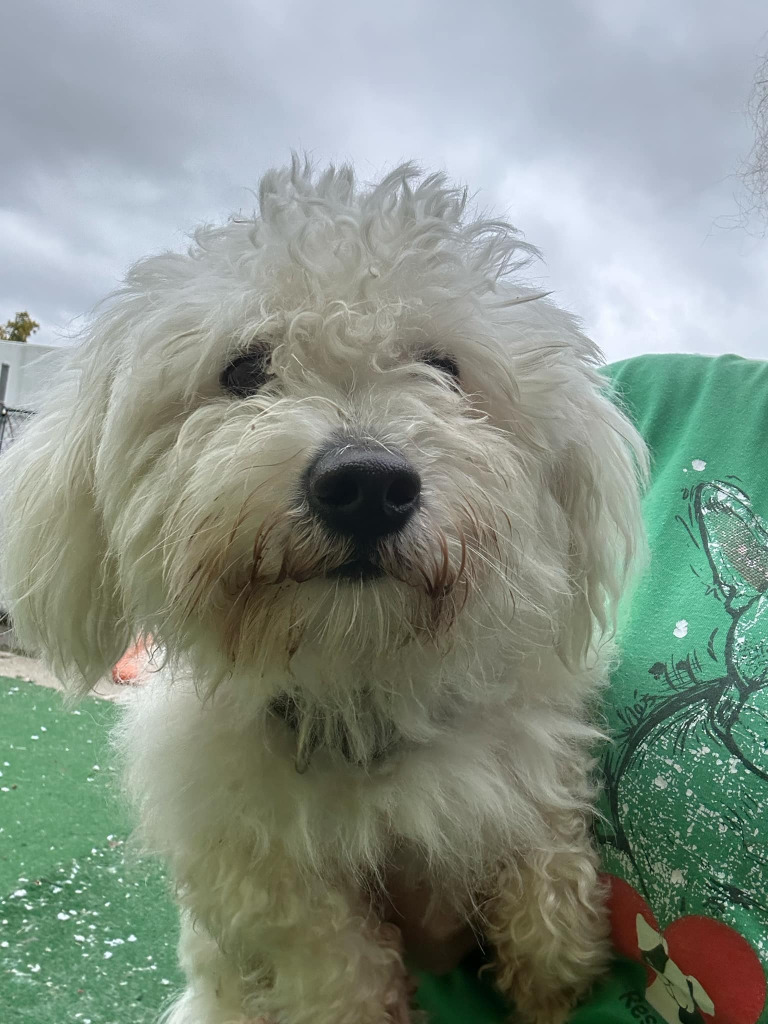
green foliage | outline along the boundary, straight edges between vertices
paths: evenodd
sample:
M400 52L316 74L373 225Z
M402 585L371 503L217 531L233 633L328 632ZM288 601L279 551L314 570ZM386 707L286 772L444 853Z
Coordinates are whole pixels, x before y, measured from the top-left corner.
M0 326L0 340L4 340L22 342L26 342L31 334L39 330L39 324L32 319L27 311L17 312L13 320L8 320L5 326Z

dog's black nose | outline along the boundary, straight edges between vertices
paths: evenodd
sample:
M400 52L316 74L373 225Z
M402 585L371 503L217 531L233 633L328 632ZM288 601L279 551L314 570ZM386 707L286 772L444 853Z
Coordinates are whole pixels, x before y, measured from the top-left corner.
M401 454L362 445L343 444L322 453L309 468L305 477L306 493L311 510L332 530L364 543L400 530L406 523L417 507L421 486L420 476Z

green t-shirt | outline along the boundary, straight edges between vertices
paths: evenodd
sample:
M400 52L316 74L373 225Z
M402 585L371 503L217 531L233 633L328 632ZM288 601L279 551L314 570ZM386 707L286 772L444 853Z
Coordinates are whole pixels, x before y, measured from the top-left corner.
M612 972L572 1016L572 1024L704 1024L767 1024L768 910L768 363L731 356L649 355L609 366L620 399L652 450L652 481L643 506L651 552L650 565L621 613L620 640L622 659L607 696L605 713L615 742L602 755L605 781L598 832L604 869L611 883L612 935L618 956ZM475 963L443 979L423 978L419 997L434 1024L504 1021L504 1009L487 981L479 982Z

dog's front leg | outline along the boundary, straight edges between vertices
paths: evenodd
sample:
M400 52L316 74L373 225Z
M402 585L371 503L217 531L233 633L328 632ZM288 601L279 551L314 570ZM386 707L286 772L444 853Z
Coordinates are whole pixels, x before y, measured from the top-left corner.
M289 1024L409 1024L407 980L400 953L398 930L375 919L365 901L294 868L276 858L268 867L243 860L244 870L232 870L231 863L223 875L207 874L217 884L197 890L186 888L184 901L187 919L182 936L181 961L188 974L188 989L178 1006L206 1008L203 1015L179 1011L171 1024L250 1024L254 1022Z
M500 870L486 911L488 937L495 948L499 988L515 1003L520 1018L528 1024L561 1024L595 979L606 968L610 955L605 894L598 875L598 861L584 817L578 814L561 815L551 831L551 846L520 857Z
M187 913L182 913L179 946L179 962L188 982L185 991L161 1018L160 1024L270 1024L267 1020L247 1019L244 1009L245 993L244 980L234 960L224 955L221 949L204 927Z

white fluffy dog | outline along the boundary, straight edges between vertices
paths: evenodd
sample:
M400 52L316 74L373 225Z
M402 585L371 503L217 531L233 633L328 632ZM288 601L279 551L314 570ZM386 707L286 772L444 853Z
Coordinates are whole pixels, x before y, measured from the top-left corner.
M565 313L510 279L532 251L508 224L469 217L465 193L406 165L366 188L347 167L318 173L296 161L260 181L259 213L198 231L189 253L157 255L138 264L90 329L60 388L5 461L5 581L19 638L82 692L94 685L138 633L154 637L165 666L127 707L119 737L146 847L167 859L182 912L181 953L189 987L167 1014L171 1024L379 1024L405 1020L402 957L386 920L388 876L429 887L435 903L466 916L493 946L499 984L527 1022L560 1022L607 962L607 925L589 830L591 703L609 668L611 618L641 536L637 488L646 457L640 439L607 394L598 352Z

